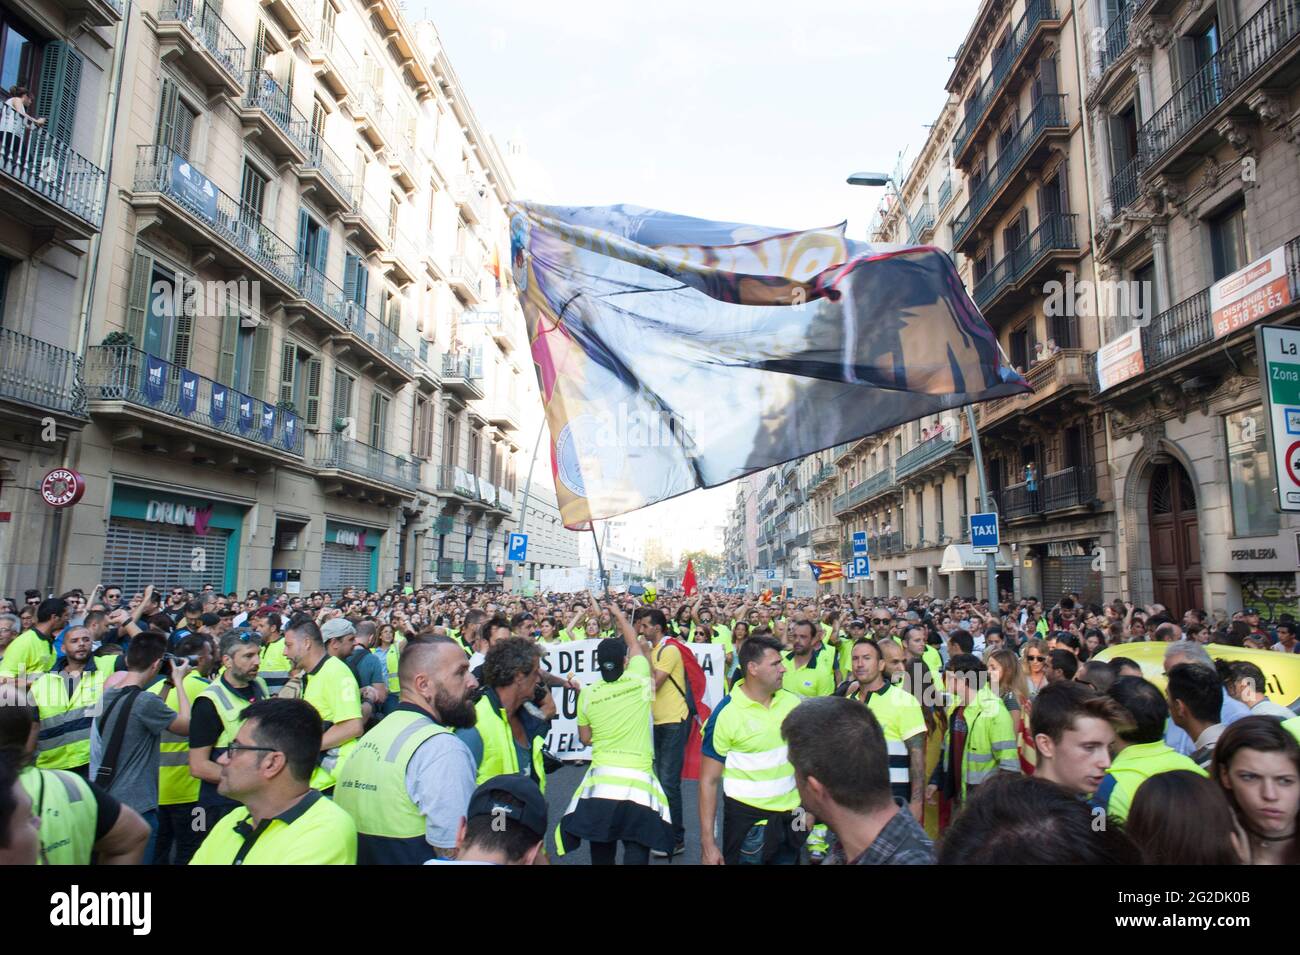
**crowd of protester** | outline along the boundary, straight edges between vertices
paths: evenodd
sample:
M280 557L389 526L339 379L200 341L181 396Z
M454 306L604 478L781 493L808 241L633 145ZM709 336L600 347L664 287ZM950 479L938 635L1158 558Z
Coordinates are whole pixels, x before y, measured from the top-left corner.
M793 600L767 594L515 594L479 589L287 594L267 590L239 593L109 586L0 601L0 861L86 864L542 863L587 841L594 863L641 864L682 854L693 839L709 864L1126 863L1291 863L1299 859L1300 728L1290 700L1270 691L1268 657L1252 651L1300 652L1292 617L1264 623L1252 608L1213 622L1197 609L1175 616L1159 605L1088 604L1072 593L1055 601L848 597ZM556 708L554 690L577 694L578 733L591 749L586 774L561 819L547 819L546 779L563 765L544 746ZM585 687L541 665L551 646L596 639L600 680ZM727 694L708 711L690 642L721 645ZM683 818L682 777L699 779L698 819ZM1155 656L1129 646L1162 643Z

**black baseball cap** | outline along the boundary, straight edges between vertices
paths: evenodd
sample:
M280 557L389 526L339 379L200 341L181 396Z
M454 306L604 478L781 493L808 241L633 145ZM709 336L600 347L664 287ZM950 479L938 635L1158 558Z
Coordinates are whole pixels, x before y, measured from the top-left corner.
M627 647L625 641L619 638L607 638L601 640L596 649L596 661L600 669L602 678L609 682L618 679L622 674L627 654Z
M537 783L529 777L519 774L507 774L493 777L487 780L475 790L470 799L467 810L467 819L482 816L502 817L510 819L540 838L544 837L547 827L547 804ZM506 799L501 796L514 797Z

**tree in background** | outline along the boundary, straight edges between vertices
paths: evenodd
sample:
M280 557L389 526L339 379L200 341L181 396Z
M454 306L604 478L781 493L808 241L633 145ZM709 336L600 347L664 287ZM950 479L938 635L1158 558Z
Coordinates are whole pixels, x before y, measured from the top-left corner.
M665 574L672 572L676 566L662 542L656 538L651 538L645 543L644 559L645 573L649 579L656 579Z
M688 560L693 562L697 579L702 584L707 581L715 580L723 574L723 565L721 556L703 551L687 551L682 554L677 566L679 575L683 574Z

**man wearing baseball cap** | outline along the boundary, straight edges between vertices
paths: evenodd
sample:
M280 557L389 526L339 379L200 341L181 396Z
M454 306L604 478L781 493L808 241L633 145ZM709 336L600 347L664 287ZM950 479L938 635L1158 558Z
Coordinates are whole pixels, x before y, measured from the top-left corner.
M544 836L547 825L547 804L536 782L526 776L512 774L491 777L476 789L470 799L465 819L461 822L457 839L457 858L453 860L431 859L423 864L545 865Z

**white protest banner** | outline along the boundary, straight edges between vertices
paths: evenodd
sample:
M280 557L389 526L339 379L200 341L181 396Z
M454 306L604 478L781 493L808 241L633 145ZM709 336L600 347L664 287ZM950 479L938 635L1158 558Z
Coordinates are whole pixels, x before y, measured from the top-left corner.
M562 568L545 569L540 572L538 584L541 591L556 593L582 593L590 588L588 574L585 568L566 567Z
M557 713L547 734L546 749L557 758L574 761L590 760L592 751L579 740L576 719L579 693L559 687L551 689ZM543 670L564 677L572 677L585 687L601 680L595 657L598 639L552 644L546 647L548 653L542 659ZM700 665L707 681L703 704L714 709L725 695L725 650L720 644L688 644Z

